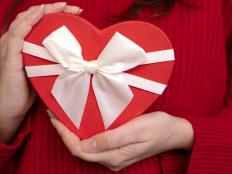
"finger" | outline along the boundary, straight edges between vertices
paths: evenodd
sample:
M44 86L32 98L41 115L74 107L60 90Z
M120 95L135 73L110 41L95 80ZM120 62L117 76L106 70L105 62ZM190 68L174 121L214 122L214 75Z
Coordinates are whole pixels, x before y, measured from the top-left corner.
M129 147L122 150L121 149L121 148L108 151L97 153L93 153L96 154L98 157L98 163L99 163L113 170L118 170L128 165L139 155L136 150L140 147L142 147L139 145L134 145L138 147Z
M51 119L55 118L54 114L48 109L46 111L48 115Z
M152 154L151 149L155 149L151 147L153 145L149 142L143 142L141 143L137 143L124 146L120 148L116 149L116 151L121 157L122 161L134 160L132 159L137 158L140 156L144 156L143 155L148 152L151 154Z
M63 12L75 14L79 15L83 10L83 9L79 8L81 7L67 5L67 3L65 2L56 2L58 3L48 4L44 4L44 14L54 13L59 12ZM18 14L16 18L15 24L16 23L17 23L21 21L23 19L29 14L36 10L39 6L40 5L38 5L30 7L28 10L27 10Z
M96 155L82 152L80 146L80 138L78 137L73 133L65 126L59 121L57 119L53 118L51 118L51 122L54 127L57 131L57 132L66 146L69 150L73 156L78 157L84 160L91 162L99 162L103 157L100 155L102 154Z
M73 156L75 156L87 161L92 162L97 162L102 164L106 166L116 167L121 166L122 163L127 160L131 158L130 157L125 155L125 154L117 150L113 150L105 152L91 154L89 153L85 153L81 151L80 143L80 139L73 133L61 123L61 122L54 118L52 118L51 121L53 125L57 131L60 136L62 140L69 150ZM136 150L139 148L137 146L136 149L133 153L136 154Z
M44 13L44 5L40 5L42 6L39 6L34 10L30 13L29 13L19 22L15 21L10 25L9 32L11 35L16 36L19 38L23 38L29 33L28 29L29 30L43 17Z
M108 151L104 152L91 154L89 153L84 153L81 149L81 145L80 147L81 142L79 138L67 128L59 121L56 119L50 110L47 110L49 117L50 115L51 121L52 123L55 128L66 146L67 146L70 151L72 155L80 157L81 159L93 162L105 163L105 165L116 166L120 165L120 163L130 159L134 156L140 155L140 152L138 155L137 152L143 151L145 148L140 144L136 144L130 145L126 147L121 148Z
M1 36L0 43L0 57L3 58L5 57L5 55L7 44L5 44L7 40L7 32L5 33Z
M77 6L66 5L68 4L65 2L59 2L57 3L49 4L45 4L44 7L45 7L44 9L44 13L47 14L52 13L63 12L75 14L79 14L84 10Z
M132 160L130 160L122 163L118 166L113 166L102 163L98 163L106 167L112 171L115 171L116 172L121 170L128 166L129 166L136 162L136 159Z
M44 14L59 12L62 12L64 9L67 3L65 2L56 2L58 3L46 4L42 4L44 7ZM16 18L17 22L22 20L23 19L31 13L40 6L42 5L36 5L29 8L29 9L25 11L18 14Z
M145 153L135 158L130 159L123 162L118 166L105 166L108 167L110 170L115 171L119 171L126 167L138 162L143 160L151 156L151 154L149 153Z
M44 13L47 14L52 13L63 12L75 14L79 14L84 10L82 9L81 8L77 6L67 5L67 3L65 2L57 2L59 3L49 4L45 4Z
M133 143L137 143L142 142L142 139L140 137L139 129L137 129L137 121L131 121L126 124L119 127L115 129L104 132L96 135L89 139L83 141L81 144L82 151L89 153L93 153L106 151L120 147Z
M24 18L29 14L36 10L39 6L40 5L35 5L37 6L33 6L29 8L25 11L19 13L16 17L15 21L18 21Z
M148 148L148 143L137 143L139 144L134 144L114 150L114 153L110 152L104 152L106 156L110 156L110 159L100 162L100 163L108 168L113 171L118 171L136 162L146 158L147 157L153 155L148 151L149 152L145 152Z
M62 12L67 4L66 2L56 2L58 3L49 4L45 4L44 7L44 13L46 14L53 13Z
M7 36L7 32L2 35L1 36L0 40L0 44L3 44L5 41Z
M77 6L74 6L66 5L66 6L63 11L63 12L75 14L79 15L80 14L83 12L83 11L84 10Z
M45 14L49 12L49 11L52 7L58 9L56 8L60 9L64 9L64 8L66 4L66 2L57 2L59 3L47 4L43 4L44 8L44 12ZM29 14L37 9L40 5L36 5L29 8L29 9L25 11L18 14L16 18L17 21L19 21L23 19Z
M53 126L56 130L59 135L63 141L64 143L72 153L73 152L75 151L72 149L78 149L80 142L80 141L79 137L76 136L64 126L61 122L56 119L55 119L53 115L51 115L52 119L51 117L51 122Z
M116 166L108 165L106 163L106 165L102 163L99 164L101 164L108 168L112 171L119 171L131 165L144 159L148 157L145 156L140 156L140 157L133 159L122 162L120 165Z
M35 5L37 6L33 6L31 7L27 10L18 14L16 17L16 19L11 23L10 27L14 27L22 22L22 20L26 19L24 18L31 14L35 12L40 6L43 6L44 8L44 5Z
M8 37L7 52L9 55L9 57L13 57L18 56L21 52L23 45L23 40L26 35L28 35L34 25L42 18L44 14L44 9L43 11L44 6L42 5L37 8L37 9L22 20L19 24L14 26L10 26L9 32L8 33Z

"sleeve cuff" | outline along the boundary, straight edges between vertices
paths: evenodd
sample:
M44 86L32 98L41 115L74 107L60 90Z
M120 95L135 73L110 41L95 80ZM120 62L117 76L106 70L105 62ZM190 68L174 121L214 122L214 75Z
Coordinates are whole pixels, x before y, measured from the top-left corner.
M0 143L0 168L4 167L8 161L13 155L14 157L15 152L20 148L26 138L30 133L31 129L31 114L28 114L28 115L25 119L14 140L11 144L8 145L3 143Z
M192 124L194 132L194 137L195 141L192 150L188 168L187 174L215 173L216 171L226 173L230 173L232 169L231 160L232 162L232 124L220 118L190 117L185 118Z

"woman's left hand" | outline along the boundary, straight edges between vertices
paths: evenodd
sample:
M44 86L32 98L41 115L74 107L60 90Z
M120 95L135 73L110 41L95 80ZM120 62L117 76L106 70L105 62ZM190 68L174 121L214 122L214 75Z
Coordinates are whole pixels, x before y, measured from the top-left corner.
M134 119L127 123L115 129L104 132L82 141L59 121L53 116L51 112L48 112L52 123L61 137L64 143L70 151L72 155L87 161L99 163L114 171L118 171L136 162L156 154L170 150L177 149L181 149L190 150L192 146L194 138L193 131L191 124L185 119L173 116L163 112L155 112L143 115Z

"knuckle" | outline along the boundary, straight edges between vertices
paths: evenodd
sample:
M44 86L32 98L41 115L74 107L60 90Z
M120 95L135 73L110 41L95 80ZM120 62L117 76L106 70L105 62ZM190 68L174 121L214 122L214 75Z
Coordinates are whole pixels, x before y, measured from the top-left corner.
M134 141L139 142L143 141L144 139L144 137L147 131L145 127L143 126L139 126L141 127L133 127L131 131L132 131L132 135L134 138L133 137Z
M44 11L45 13L49 13L53 8L53 4L44 4Z
M165 119L169 118L169 114L166 113L161 111L158 111L154 114L156 114L156 117L161 117L159 118L163 117L161 118L167 118Z
M39 5L34 5L36 6L32 6L30 7L25 11L21 13L23 17L25 15L23 14L28 14L29 13L39 7L37 6Z
M154 135L154 133L150 131L145 128L144 129L143 131L136 131L138 132L134 134L136 135L134 135L137 142L145 142L150 140Z
M16 16L16 19L20 19L23 15L25 13L22 12L20 13Z
M9 27L8 34L9 38L17 38L22 39L22 37L24 37L22 33L28 32L32 29L32 25L31 25L27 22L24 20L22 20L20 24L16 25L12 25ZM22 31L23 29L23 32Z
M110 136L106 134L101 134L103 135L97 136L95 137L97 148L101 149L99 150L109 149L112 145L111 144L111 140Z
M71 155L75 157L79 156L78 155L77 151L74 149L69 149Z
M109 161L109 165L114 168L116 168L120 167L121 163L122 163L120 159L119 161L117 158L111 158Z
M102 138L104 139L103 142L103 146L107 147L105 148L110 148L112 146L111 143L111 137L105 134Z
M39 6L37 5L35 6L33 6L29 7L27 11L33 10Z
M12 22L10 26L9 25L8 33L11 34L14 32L15 28L15 22Z
M138 126L136 126L132 127L132 134L134 138L137 142L143 142L149 140L151 137L152 136L154 135L154 132L151 131L151 127L153 127L152 123L151 125L152 122L147 122L149 123L141 124ZM145 120L141 120L142 123ZM139 119L143 119L145 118L141 118Z
M30 7L25 11L21 12L17 14L16 19L20 19L30 12L31 11L32 11L39 6L32 6Z
M15 29L15 28L12 24L9 28L8 32L9 36L9 38L12 37L16 37L17 35Z
M23 25L25 31L30 31L32 29L32 25L29 21L29 20L25 18L22 22L21 25ZM28 18L28 17L27 16L27 18Z
M26 16L23 20L22 22L24 22L24 24L28 26L32 26L30 20L31 22L31 16L29 15L30 16Z

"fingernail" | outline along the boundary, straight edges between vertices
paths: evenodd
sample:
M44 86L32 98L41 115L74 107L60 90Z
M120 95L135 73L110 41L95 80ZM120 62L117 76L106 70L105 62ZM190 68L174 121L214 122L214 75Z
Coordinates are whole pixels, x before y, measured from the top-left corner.
M44 8L44 4L43 4L41 5L40 5L38 9L41 10L45 9Z
M76 6L67 6L65 7L69 8L70 11L75 14L79 14L80 7Z
M68 3L64 2L56 2L58 3L54 3L53 5L58 7L62 7L66 5Z
M46 111L49 117L51 118L55 118L51 111L48 109Z
M83 152L90 153L94 153L98 152L97 147L96 141L94 140L87 140L83 142L82 141L82 146L81 147Z
M56 122L54 118L51 118L50 120L54 128L55 126L56 128Z
M79 8L79 13L80 15L83 11L83 9Z

